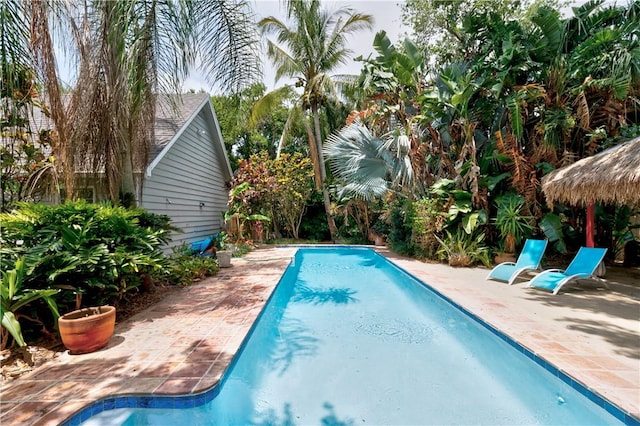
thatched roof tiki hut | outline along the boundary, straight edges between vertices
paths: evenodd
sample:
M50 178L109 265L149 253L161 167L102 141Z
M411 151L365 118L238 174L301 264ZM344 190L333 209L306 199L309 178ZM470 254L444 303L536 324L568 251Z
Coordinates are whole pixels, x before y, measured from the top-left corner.
M596 202L620 205L640 206L640 136L615 146L590 157L582 159L568 166L555 170L542 178L542 189L546 196L548 203L560 202L576 206L587 204L587 246L594 247L593 231L594 217L594 206Z

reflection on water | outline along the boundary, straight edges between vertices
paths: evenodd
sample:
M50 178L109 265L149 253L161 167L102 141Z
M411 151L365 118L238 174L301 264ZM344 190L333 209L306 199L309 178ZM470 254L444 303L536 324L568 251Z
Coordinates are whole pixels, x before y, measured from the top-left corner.
M332 287L326 288L316 288L301 284L296 287L295 293L292 298L292 301L297 302L317 304L331 303L338 304L346 304L358 301L353 295L357 293L356 291L349 288Z
M278 335L272 352L270 358L274 370L278 371L280 375L284 374L288 367L292 364L293 360L299 357L312 357L317 353L319 339L313 336L312 332L306 327L302 321L292 318L285 318L278 324Z
M293 412L290 403L285 403L282 410L282 416L279 416L276 410L271 408L263 412L261 416L255 420L254 425L267 426L293 426L299 424L299 416L296 416ZM336 412L334 405L326 401L322 406L328 412L320 420L321 424L327 426L352 426L357 423L351 418L340 419Z

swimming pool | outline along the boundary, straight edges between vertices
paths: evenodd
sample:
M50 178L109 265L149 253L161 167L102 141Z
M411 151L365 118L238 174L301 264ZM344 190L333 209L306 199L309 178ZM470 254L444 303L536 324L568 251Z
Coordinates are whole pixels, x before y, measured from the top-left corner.
M618 420L526 355L515 344L496 334L372 250L359 248L321 249L300 249L220 384L208 393L189 398L196 407L186 409L146 408L121 408L100 413L83 424L104 424L454 424L616 424ZM112 407L124 407L132 401L122 398L112 400ZM164 401L182 406L175 397Z

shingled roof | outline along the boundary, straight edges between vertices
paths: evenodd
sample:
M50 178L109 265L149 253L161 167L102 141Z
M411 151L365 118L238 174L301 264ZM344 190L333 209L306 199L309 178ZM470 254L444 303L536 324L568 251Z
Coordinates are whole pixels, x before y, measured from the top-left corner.
M190 93L184 94L158 97L156 107L155 128L154 126L155 138L154 143L149 154L149 163L151 163L164 148L169 144L176 134L192 117L198 113L202 104L209 99L208 93ZM172 102L177 107L176 111L172 106Z
M156 114L154 128L155 139L149 153L148 161L149 165L175 137L177 133L190 120L199 112L202 106L209 98L208 93L190 93L186 94L158 96L156 104ZM53 121L48 117L39 108L34 108L33 113L30 119L32 132L36 134L41 130L50 129L54 127Z

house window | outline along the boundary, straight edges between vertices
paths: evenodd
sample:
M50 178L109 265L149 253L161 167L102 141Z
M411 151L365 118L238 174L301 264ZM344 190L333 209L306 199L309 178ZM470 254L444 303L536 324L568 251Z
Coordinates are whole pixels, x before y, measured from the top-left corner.
M82 199L89 203L95 203L95 192L93 187L84 187L78 189L77 194L78 194L77 199Z
M83 187L77 189L77 200L84 200L89 203L96 203L94 187ZM67 200L65 188L61 188L61 201L64 202Z

